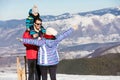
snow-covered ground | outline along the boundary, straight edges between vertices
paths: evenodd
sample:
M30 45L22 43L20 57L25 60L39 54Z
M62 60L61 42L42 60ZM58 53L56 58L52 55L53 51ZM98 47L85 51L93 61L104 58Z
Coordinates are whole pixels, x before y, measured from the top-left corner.
M120 80L120 76L103 76L89 75L73 75L61 74L57 74L57 80ZM0 73L0 80L17 80L17 74L15 73ZM50 80L49 78L48 80Z

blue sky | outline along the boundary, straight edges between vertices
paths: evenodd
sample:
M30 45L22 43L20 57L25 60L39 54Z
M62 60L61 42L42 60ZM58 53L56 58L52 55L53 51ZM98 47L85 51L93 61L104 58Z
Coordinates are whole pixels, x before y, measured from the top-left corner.
M27 17L28 16L28 12L31 7L35 4L37 5L39 9L39 13L42 15L59 15L67 12L72 13L86 12L87 11L96 10L104 8L113 7L120 6L120 0L0 0L0 20L4 20L17 19L23 19Z

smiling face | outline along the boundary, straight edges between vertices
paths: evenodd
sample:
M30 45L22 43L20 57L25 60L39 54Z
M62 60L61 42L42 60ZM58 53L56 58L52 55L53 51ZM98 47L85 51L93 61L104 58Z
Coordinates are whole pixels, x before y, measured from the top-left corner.
M36 29L39 30L40 30L41 26L42 26L42 22L40 20L36 20L34 24Z

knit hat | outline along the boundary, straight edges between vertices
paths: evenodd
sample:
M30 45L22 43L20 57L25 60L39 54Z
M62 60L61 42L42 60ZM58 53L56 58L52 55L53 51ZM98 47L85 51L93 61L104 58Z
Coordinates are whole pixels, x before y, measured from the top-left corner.
M32 9L32 14L38 13L38 9L37 6L34 5Z
M53 28L49 27L46 29L46 34L49 35L57 36L55 35L57 35L57 31Z
M45 34L42 36L47 39L55 40L57 38L53 35L49 35Z

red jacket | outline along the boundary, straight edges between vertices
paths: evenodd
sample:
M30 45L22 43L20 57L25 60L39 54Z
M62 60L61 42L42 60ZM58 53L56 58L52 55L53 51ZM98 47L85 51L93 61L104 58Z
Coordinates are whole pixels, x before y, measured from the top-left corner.
M26 58L29 59L37 59L38 53L38 47L33 45L28 44L24 44L24 45L26 48ZM29 38L29 39L33 38L30 34L30 32L29 31L25 31L23 35L23 38Z

